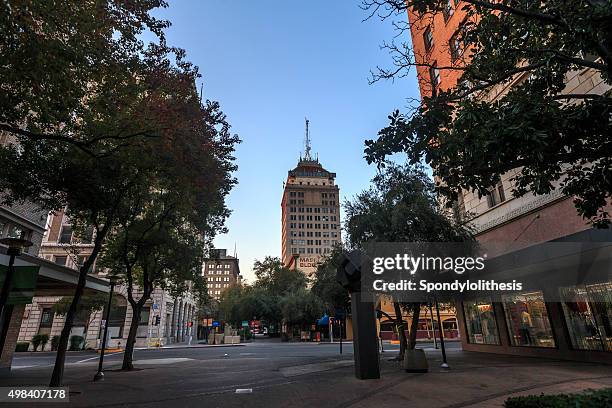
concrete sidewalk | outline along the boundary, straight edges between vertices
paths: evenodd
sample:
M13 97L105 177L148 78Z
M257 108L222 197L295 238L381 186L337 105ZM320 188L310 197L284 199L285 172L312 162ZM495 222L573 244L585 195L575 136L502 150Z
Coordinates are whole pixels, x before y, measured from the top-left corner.
M575 392L589 388L612 387L612 367L603 365L466 352L459 350L448 350L449 370L440 368L441 356L439 351L431 349L426 350L431 372L424 374L409 374L402 371L397 361L391 361L394 353L384 353L381 362L382 379L361 381L354 378L352 355L318 357L313 356L301 363L288 356L272 357L260 355L255 347L245 347L246 353L236 352L220 357L198 355L196 350L188 350L181 357L152 359L142 356L134 363L140 369L130 372L115 371L119 366L118 361L109 365L104 383L92 383L92 367L71 366L66 369L65 382L71 389L71 406L80 407L98 406L165 407L172 405L183 407L320 407L390 407L407 406L418 408L501 407L508 396L547 393ZM46 384L50 373L49 369L22 369L3 381L3 385ZM237 393L238 389L252 391L247 393ZM297 347L294 353L298 353L303 347Z

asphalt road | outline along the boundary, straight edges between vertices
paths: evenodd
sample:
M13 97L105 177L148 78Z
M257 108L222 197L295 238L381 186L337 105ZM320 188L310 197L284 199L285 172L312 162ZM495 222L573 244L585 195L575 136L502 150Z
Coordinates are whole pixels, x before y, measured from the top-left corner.
M363 381L355 378L353 362L352 344L344 344L344 353L339 355L339 344L285 343L259 340L242 346L136 350L134 356L136 370L128 372L120 371L122 353L109 354L105 362L105 381L93 382L98 356L92 352L69 353L64 375L64 385L69 387L70 403L56 406L89 407L220 407L224 408L263 407L313 407L356 408L409 406L414 408L501 407L508 396L520 393L557 393L612 386L612 377L609 366L602 365L467 352L462 351L460 343L446 343L450 370L441 367L441 353L430 343L420 343L417 347L425 349L429 366L428 374L406 373L393 358L397 355L398 346L386 344L380 360L381 379ZM27 386L47 386L55 359L52 353L28 353L15 356L13 372L7 377L0 377L0 386L17 388ZM22 403L1 403L2 407L35 406Z
M111 353L105 357L105 381L93 383L92 379L97 369L98 355L92 352L68 352L63 383L70 388L70 405L82 407L97 406L152 406L165 407L169 405L201 407L204 400L209 407L286 406L290 399L295 407L320 405L319 392L326 394L330 404L368 395L379 382L364 384L358 382L353 376L353 343L343 343L343 354L339 355L339 343L284 343L277 341L259 340L245 345L222 347L203 347L136 350L134 354L135 372L120 372L123 353ZM13 371L10 377L0 377L0 386L22 386L47 385L52 371L55 354L41 353L16 354L13 363ZM386 344L383 359L390 360L397 354L398 346ZM392 380L401 373L395 368L387 378ZM418 344L423 348L433 350L432 344ZM449 345L449 351L461 346L455 343Z
M135 350L133 360L138 361L174 358L188 358L196 360L221 359L232 359L248 357L255 357L264 359L293 361L298 364L339 356L339 343L330 344L326 343L286 343L265 339L262 339L236 347L171 348L163 349ZM50 367L55 363L55 353L49 352L30 352L26 353L15 353L13 361L13 370ZM100 355L93 351L85 351L83 352L67 352L66 363L69 366L85 366L97 364ZM105 354L105 365L114 366L122 361L124 352ZM343 347L344 355L352 355L353 350L352 342L344 342ZM393 353L400 349L398 345L384 344L385 352ZM449 349L456 349L461 347L459 342L448 342L445 346ZM418 343L417 348L433 348L433 343Z

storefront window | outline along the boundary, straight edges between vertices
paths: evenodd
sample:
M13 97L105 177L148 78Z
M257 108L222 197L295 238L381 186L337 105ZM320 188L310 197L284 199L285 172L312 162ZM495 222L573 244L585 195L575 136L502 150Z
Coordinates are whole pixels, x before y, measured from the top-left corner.
M40 323L39 327L38 334L50 334L53 323L54 317L54 311L50 308L43 308L42 310Z
M468 337L468 342L474 344L489 344L498 345L500 344L498 331L493 310L493 304L489 301L477 301L463 302L464 311Z
M123 337L124 322L126 317L127 307L122 305L112 307L109 318L108 327L109 336L114 339Z
M141 311L139 323L137 330L137 337L141 338L145 338L148 337L149 324L149 320L150 308L148 307L143 307Z
M512 345L517 346L544 347L555 347L555 341L542 291L528 293L515 295L504 296L503 300L503 304L511 340Z
M565 319L572 345L575 349L584 350L612 351L612 282L598 284L574 286L559 289L563 300L562 305Z

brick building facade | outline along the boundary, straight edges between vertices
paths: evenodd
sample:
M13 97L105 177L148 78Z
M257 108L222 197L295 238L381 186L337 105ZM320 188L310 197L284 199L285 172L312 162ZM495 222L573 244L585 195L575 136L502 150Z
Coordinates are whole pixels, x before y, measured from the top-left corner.
M505 296L500 302L482 298L464 299L456 304L463 346L465 350L594 361L612 361L612 279L568 287L543 287L538 290ZM558 189L547 195L527 194L519 198L512 197L513 177L520 169L514 169L503 175L497 185L491 186L489 194L483 197L472 191L462 191L458 203L459 211L464 220L474 227L479 242L501 246L506 254L515 254L524 249L538 250L540 244L551 242L600 242L605 245L612 241L611 230L600 231L592 229L588 223L577 214L571 197L564 196ZM422 16L412 11L408 12L415 57L418 64L417 73L422 98L431 95L434 89L449 89L456 86L461 71L443 68L465 63L463 45L457 40L467 16L460 1L450 0L446 11ZM588 93L603 94L610 89L595 70L589 68L572 72L566 76L566 87L562 93ZM520 74L507 83L473 96L488 101L495 101L504 95L513 86L525 80L528 74ZM562 302L548 300L557 298L560 292L573 294ZM583 261L587 265L591 260L585 253Z

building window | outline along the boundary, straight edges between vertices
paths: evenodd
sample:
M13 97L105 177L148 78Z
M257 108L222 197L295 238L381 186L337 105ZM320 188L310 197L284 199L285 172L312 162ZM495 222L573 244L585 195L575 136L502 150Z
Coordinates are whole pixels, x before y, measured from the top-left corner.
M489 209L505 201L506 200L503 185L500 181L497 185L490 189L487 195L487 202Z
M464 31L462 28L453 35L449 41L449 45L451 56L451 60L454 62L460 58L464 51L465 46Z
M450 17L454 14L454 11L452 3L453 0L446 0L446 2L444 6L443 13L445 22L447 22Z
M49 334L53 325L54 315L52 308L43 308L41 314L41 318L39 326L38 334Z
M115 306L111 308L108 325L109 334L111 338L123 338L123 331L127 310L127 306Z
M148 337L148 328L149 322L150 308L148 307L143 307L141 311L140 318L138 325L137 332L137 337L144 338Z
M560 288L563 312L573 348L580 350L612 351L612 282Z
M436 65L435 61L429 69L430 81L432 85L433 88L437 88L440 83L440 72Z
M94 230L93 227L89 227L85 228L81 235L78 236L78 239L79 243L86 244L91 244L93 239L93 234Z
M500 340L492 302L488 300L475 300L477 301L463 302L464 313L465 317L465 322L468 335L468 342L474 344L485 344L500 345Z
M511 344L515 346L540 347L555 348L555 341L542 291L528 293L504 296L503 299L503 305L510 336Z
M59 265L65 266L67 261L67 256L55 256L54 259L54 263L58 264Z
M424 32L423 35L424 42L425 48L426 51L429 52L433 46L433 34L430 26L428 26Z
M61 229L59 240L59 243L67 244L71 243L72 237L72 226L68 225L63 225Z

